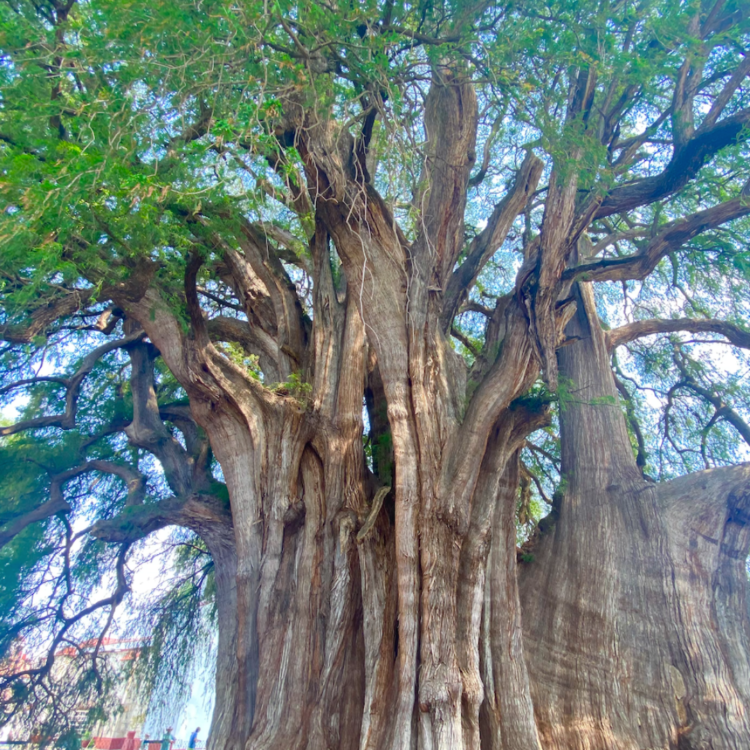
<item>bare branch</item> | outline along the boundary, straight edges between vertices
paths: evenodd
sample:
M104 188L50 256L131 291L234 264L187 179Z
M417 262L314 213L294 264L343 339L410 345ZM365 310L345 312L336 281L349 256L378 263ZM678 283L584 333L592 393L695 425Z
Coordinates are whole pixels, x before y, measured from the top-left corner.
M734 93L748 75L750 75L750 54L747 54L743 60L734 72L729 80L714 101L708 113L704 118L699 132L713 127Z
M646 464L647 458L647 454L645 446L645 441L636 415L632 397L626 387L613 371L613 376L615 384L621 396L625 403L627 419L634 436L635 436L638 448L637 447L636 465L642 470Z
M750 447L750 426L730 405L725 403L717 394L701 385L689 372L681 356L675 356L675 362L682 375L682 379L674 388L686 387L703 398L714 407L719 416L734 427L746 443Z
M87 462L84 466L79 467L78 473L82 473L90 471L97 471L114 475L119 477L126 485L128 490L128 494L125 503L127 507L142 504L146 493L146 480L143 474L131 466L110 461L96 459Z
M82 382L102 356L115 349L127 346L145 336L143 330L135 333L118 340L108 342L98 347L85 357L81 365L74 375L66 381L67 388L65 413L61 414L39 417L21 421L10 426L0 427L0 437L9 436L25 430L38 429L48 427L58 427L64 430L68 430L74 428L77 409L77 403Z
M475 358L480 356L480 352L477 348L474 343L457 328L454 325L451 329L451 335L459 341Z
M0 388L0 395L3 395L15 389L44 382L51 382L67 386L68 380L62 377L50 376L38 376L40 377L29 378L20 380Z
M605 335L607 347L610 352L619 346L649 335L685 331L689 332L714 333L724 336L734 345L741 348L750 349L750 332L745 331L738 326L728 322L710 319L704 320L695 320L687 318L671 319L652 319L633 322L609 331Z
M525 208L539 181L543 167L542 162L529 151L526 156L509 191L495 208L484 230L474 238L468 250L467 257L461 265L451 276L446 289L441 321L446 331L460 306L486 264L503 242L515 219Z
M243 307L219 296L202 287L198 286L196 288L199 294L207 299L209 299L221 306L243 313L245 312Z
M116 608L121 602L129 588L125 574L125 562L129 544L123 544L118 554L116 565L116 576L117 584L115 589L110 595L96 601L82 609L73 616L67 617L61 614L62 626L50 643L45 661L38 667L9 674L3 674L0 678L0 690L5 691L11 683L23 677L38 681L45 677L53 667L56 658L58 646L65 638L66 633L78 622L105 607Z
M614 232L599 240L593 247L591 253L592 256L597 255L608 246L624 241L636 239L642 237L648 233L648 229L644 228L634 228L626 231Z
M477 173L471 177L468 183L470 187L476 187L482 183L487 173L491 158L494 141L501 124L505 112L503 110L496 118L493 122L490 131L484 144L482 162Z
M71 511L71 507L64 497L63 490L64 484L74 478L91 471L97 471L118 476L126 484L128 491L125 506L139 505L143 503L146 487L145 477L133 467L105 460L92 460L50 477L50 497L46 502L4 524L0 529L0 549L26 528L33 523L45 520L59 513L67 513Z

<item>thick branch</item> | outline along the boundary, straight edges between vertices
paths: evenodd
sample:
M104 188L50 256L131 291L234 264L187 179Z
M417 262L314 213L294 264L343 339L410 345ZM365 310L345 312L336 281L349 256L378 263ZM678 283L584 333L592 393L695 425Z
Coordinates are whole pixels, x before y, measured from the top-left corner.
M74 290L65 296L50 302L46 305L35 310L31 315L31 319L26 325L18 324L0 324L0 339L13 343L24 344L31 343L35 337L44 333L55 321L69 316L79 310L92 298L93 290Z
M292 372L299 369L303 359L308 335L308 326L295 287L275 253L269 251L266 234L259 234L257 228L247 222L243 222L239 239L247 266L245 273L252 272L267 290L272 307L273 327L267 329L275 338L278 345L281 374L285 379Z
M734 409L723 401L718 395L700 385L695 378L690 375L683 369L683 379L679 385L686 387L702 397L712 405L716 411L719 418L723 419L732 425L739 433L748 446L750 446L750 427Z
M85 357L81 365L73 376L65 381L67 392L65 402L66 406L64 414L53 415L23 420L10 426L0 427L0 437L9 436L25 430L49 427L58 427L64 430L72 429L75 425L78 399L82 382L91 371L99 359L112 350L123 347L140 339L145 335L142 330L118 340L107 342L94 350Z
M183 496L201 488L193 485L197 482L204 485L207 481L201 473L193 474L190 469L195 467L194 460L169 432L161 419L154 383L153 361L158 354L153 344L137 343L129 347L131 366L130 382L133 399L133 420L124 430L132 444L149 451L158 458L163 468L169 486L176 495Z
M650 274L662 258L699 234L750 213L750 197L744 189L740 196L680 220L667 224L648 244L642 252L620 258L606 259L580 265L565 271L563 280L572 280L583 277L591 281L602 281L642 279Z
M524 160L509 191L495 208L484 230L472 240L465 260L451 276L447 286L441 318L443 329L447 329L461 304L486 264L503 242L515 219L524 209L530 197L535 190L543 169L543 163L529 151Z
M123 296L117 300L127 314L141 324L160 353L164 361L191 398L191 403L211 402L216 409L219 403L223 407L233 403L234 414L244 413L249 400L256 404L260 402L279 404L280 399L242 369L217 352L209 342L204 346L198 346L195 341L187 338L180 323L170 306L154 287L146 287L137 300Z
M210 459L210 445L207 437L198 426L194 419L189 404L172 403L158 406L161 419L172 423L182 434L188 454L195 462L197 468L204 472L208 471Z
M715 333L723 336L734 345L741 348L750 349L750 332L745 331L738 326L728 322L710 319L706 320L695 320L687 318L669 320L665 319L653 319L638 321L616 328L606 333L606 341L607 347L610 352L619 346L649 335L682 331L697 333Z
M206 321L210 338L214 341L237 343L247 352L258 356L261 369L270 383L282 380L279 374L278 362L280 354L278 345L275 339L258 326L254 326L248 322L234 318L219 316Z
M472 397L460 428L455 437L456 450L448 453L448 460L444 461L441 476L442 485L448 494L448 487L457 488L452 492L456 498L456 507L461 510L468 509L479 471L479 464L476 460L476 455L483 455L494 424L498 418L511 402L530 387L539 372L534 360L526 321L517 305L511 304L504 311L506 330L502 345L502 350Z
M520 288L530 304L528 308L530 326L535 338L537 351L541 359L545 378L552 391L557 388L557 364L555 352L558 341L555 317L555 307L559 297L561 277L579 237L590 222L601 198L592 193L581 206L577 205L579 173L577 169L571 170L571 165L579 162L584 153L581 145L571 149L564 159L557 157L551 174L539 240L539 251L536 257L536 269L526 282L521 278ZM593 101L597 78L595 66L579 69L566 118L569 128L584 133Z
M171 497L156 503L126 508L114 518L96 522L90 530L91 536L106 542L131 543L141 539L159 529L172 525L177 525L189 528L202 536L218 535L217 527L231 530L231 517L227 505L210 495L197 494L184 498Z
M145 479L140 473L131 467L125 465L103 460L94 460L50 477L50 497L46 502L4 524L0 530L0 549L31 524L48 519L57 514L70 512L71 508L63 494L63 486L67 481L90 471L99 471L116 475L124 481L128 489L128 497L125 505L134 505L142 503L145 492Z
M661 174L615 188L607 195L595 214L594 219L599 219L649 204L673 194L683 187L694 178L706 162L725 147L747 137L747 126L750 121L750 108L746 108L710 127L701 127L696 133L682 148L675 150L672 159Z
M3 525L0 529L0 550L17 535L29 526L34 523L45 520L59 513L70 512L70 505L65 501L60 493L39 506Z
M449 69L436 67L425 105L426 152L420 181L421 187L414 199L421 214L420 233L414 244L414 253L423 258L425 273L435 272L440 285L446 284L463 244L464 216L468 183L471 170L476 159L477 99L472 83L457 76Z

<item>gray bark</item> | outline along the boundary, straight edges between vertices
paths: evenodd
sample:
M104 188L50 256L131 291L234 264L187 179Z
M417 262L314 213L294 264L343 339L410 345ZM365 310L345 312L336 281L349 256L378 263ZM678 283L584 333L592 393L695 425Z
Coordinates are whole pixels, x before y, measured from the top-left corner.
M559 351L560 373L571 380L572 402L563 406L561 417L563 491L554 529L540 540L533 563L523 566L520 580L526 651L538 728L545 750L577 748L733 748L745 748L750 730L747 713L748 664L744 561L748 553L748 537L744 524L749 469L743 466L706 472L658 486L644 480L635 463L589 286L580 284L577 313L566 333L579 339Z

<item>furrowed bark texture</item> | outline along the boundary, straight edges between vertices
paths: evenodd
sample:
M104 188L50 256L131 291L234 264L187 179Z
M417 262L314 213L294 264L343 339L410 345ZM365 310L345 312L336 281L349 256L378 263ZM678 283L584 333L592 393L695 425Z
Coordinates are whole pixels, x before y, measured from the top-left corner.
M413 243L406 240L368 175L364 143L291 99L278 143L294 143L302 160L314 219L308 263L314 280L312 321L304 315L284 266L268 256L256 227L240 223L236 244L209 237L219 256L219 273L246 318L206 318L198 303L198 256L189 261L184 286L189 334L154 286L115 301L151 340L131 342L132 370L145 373L132 389L141 396L128 434L132 442L162 453L167 478L176 496L210 491L205 454L189 463L158 417L151 362L159 354L189 395L193 420L206 432L227 486L232 525L218 538L195 522L215 560L220 629L217 698L209 750L698 750L742 747L750 731L750 672L745 570L750 469L719 469L658 486L645 480L636 464L610 367L608 343L596 316L592 287L564 271L598 202L577 215L577 184L554 171L540 237L530 241L515 289L487 311L486 345L469 370L445 337L472 284L535 193L543 165L529 154L490 221L465 252L463 219L475 156L478 104L472 85L436 63L425 108L425 159L415 202L420 219ZM527 436L548 420L547 408L524 398L543 367L550 385L561 375L562 486L553 511L557 524L539 539L533 562L516 567L516 510L520 451ZM259 357L263 383L223 354L216 342L228 340ZM589 111L595 76L579 72L570 118ZM363 395L370 425L372 468L365 466ZM334 278L331 250L340 258L343 278ZM204 467L197 490L194 468Z
M215 563L219 620L217 699L210 739L211 748L347 748L359 746L365 706L373 742L379 742L388 724L396 604L392 591L393 536L387 514L377 516L367 537L358 544L357 533L370 512L362 446L362 396L365 380L365 330L353 294L340 301L331 274L327 231L320 226L310 246L318 271L312 339L314 390L288 396L283 388L274 393L251 380L212 346L199 319L192 321L197 335L187 338L155 291L136 302L121 300L131 316L143 322L151 340L190 395L193 417L205 430L223 470L231 504L232 542L220 544L201 528Z
M349 289L355 292L367 335L377 360L393 445L395 510L394 517L398 637L394 675L395 701L381 747L453 748L479 746L478 717L483 695L477 654L481 608L484 595L484 560L489 542L489 521L497 494L497 481L486 476L485 506L476 522L483 527L484 549L468 550L461 582L462 555L471 523L472 505L487 443L495 424L514 398L528 388L536 375L524 317L514 303L499 314L504 356L489 364L486 380L465 408L463 398L466 373L443 335L439 293L448 287L462 244L466 188L474 159L477 104L473 88L439 69L435 73L426 105L427 148L419 204L423 220L416 241L408 248L381 198L353 167L355 146L340 135L338 141L317 122L309 122L300 138L308 179L314 187L320 218L328 229L343 263ZM496 446L495 472L499 477L511 452L509 428ZM518 177L524 188L538 180L539 170L531 162ZM369 726L362 747L379 747L371 743ZM463 653L464 634L473 641ZM465 612L473 612L468 622L462 619ZM473 270L482 260L472 259Z
M490 418L470 404L461 421L425 371L439 372L445 354L437 318L423 317L430 335L409 345L430 352L416 386L394 368L399 349L373 346L368 355L361 295L336 292L328 263L328 233L321 222L312 249L321 269L313 331L315 384L307 408L279 396L252 412L224 395L240 390L239 374L205 344L185 343L201 367L187 366L183 380L193 391L193 413L210 437L229 487L233 530L232 540L207 538L216 566L220 630L217 702L210 741L212 748L470 748L500 750L583 748L742 748L746 731L750 678L745 570L750 469L742 467L704 472L658 487L644 480L636 466L610 369L607 342L595 315L592 289L583 283L573 288L578 310L566 329L572 343L559 350L559 367L571 394L562 411L564 491L554 529L540 540L533 564L523 564L517 586L515 527L519 449L528 433L546 422L546 414L519 403L508 409L511 395L525 392L535 377L518 309L506 301L498 335L523 370L487 365L488 378L507 390L483 441L476 434ZM373 425L380 409L386 409L394 447L378 461L393 461L395 494L386 486L375 492L362 463L362 394L367 389ZM478 441L485 458L471 472L459 446ZM144 325L168 326L152 299ZM417 508L404 505L404 493L412 487ZM418 674L415 648L417 627L421 633ZM391 407L402 392L403 412ZM446 389L454 376L444 364ZM422 529L420 546L414 550L417 527ZM416 394L429 386L431 399ZM158 329L148 332L158 347Z
M608 360L603 333L596 316L591 287L582 283L577 290L578 311L566 332L580 339L558 351L560 374L570 379L572 394L561 415L563 492L554 529L541 539L533 563L522 566L521 591L526 652L539 733L544 749L583 748L740 748L746 746L749 729L746 582L744 564L749 550L746 520L748 467L742 466L705 472L658 486L644 480L635 463Z

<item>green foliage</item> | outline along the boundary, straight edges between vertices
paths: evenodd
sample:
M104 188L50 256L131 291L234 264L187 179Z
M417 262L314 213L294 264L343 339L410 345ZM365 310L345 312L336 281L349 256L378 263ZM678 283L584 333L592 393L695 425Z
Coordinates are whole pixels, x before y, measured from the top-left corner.
M131 665L140 697L150 706L149 711L155 715L165 714L165 722L169 720L189 696L193 671L202 660L210 658L213 652L211 646L217 613L213 562L204 544L197 537L183 535L181 544L176 547L171 562L170 584L138 608L138 621L132 624L133 631L149 636L145 646Z
M196 289L208 325L220 318L249 324L261 343L229 340L213 344L244 373L305 409L312 408L311 363L295 361L288 380L274 384L263 375L259 350L270 335L264 323L280 314L263 290L268 272L281 289L294 290L309 325L318 280L309 242L316 229L313 205L306 205L305 151L292 135L283 109L290 96L320 119L338 145L359 139L372 102L379 106L366 161L372 184L402 229L406 249L421 229L420 188L425 187L423 106L433 66L452 67L474 80L480 111L477 158L488 144L487 174L470 187L462 262L530 149L544 162L544 177L531 203L483 268L454 324L462 339L453 344L469 370L463 405L468 405L481 381L480 365L500 358L503 342L487 337L489 318L504 295L517 295L516 275L541 230L552 173L561 187L576 181L578 208L612 188L659 174L672 157L674 133L687 123L669 114L682 60L692 54L707 82L696 95L696 113L705 115L749 41L747 19L736 1L726 6L740 18L707 41L696 39L685 4L674 0L607 5L584 0L511 4L353 0L340 7L326 2L215 0L194 1L82 0L60 15L61 2L15 0L0 7L0 404L21 421L63 413L65 383L93 348L127 331L111 290L157 290L184 337L194 336L184 282L190 256L202 258ZM620 355L620 373L632 398L624 405L635 450L639 446L634 425L642 424L649 471L661 478L749 457L717 400L746 420L750 415L747 355L719 349L715 337L676 335L631 343ZM92 472L74 476L61 485L70 511L29 526L0 549L0 659L16 656L21 642L40 651L65 625L61 607L71 617L111 584L119 548L76 533L117 516L123 530L135 533L141 506L126 507L127 487L117 475ZM156 454L130 440L125 430L135 414L129 354L118 348L101 357L80 387L74 428L38 427L0 440L0 530L48 500L53 477L91 461L109 461L135 469L145 477L145 508L175 494ZM719 318L750 331L750 218L693 237L642 280L597 285L598 312L606 328L653 317ZM144 689L181 693L168 675L185 676L196 632L208 638L215 584L208 554L195 539L178 533L160 541L162 555L180 543L167 588L138 612L144 634L155 633L141 665ZM585 232L602 261L642 253L655 233L677 219L736 196L748 177L748 142L740 137L714 157L684 189L636 210L594 221ZM519 539L530 532L566 489L560 473L559 416L570 407L620 408L611 396L582 400L580 385L561 378L554 394L539 380L512 408L552 409L553 425L532 435L522 455L529 479L519 510ZM168 437L188 449L206 438L177 408L188 406L187 392L155 353L154 393ZM228 281L231 253L244 254L255 230L265 243L246 298ZM385 485L394 475L392 435L387 429L362 448ZM204 459L210 475L203 488L228 509L229 495L208 449L191 452L192 467ZM577 78L596 74L592 112L566 117ZM67 633L78 644L104 632L109 608ZM21 679L8 685L10 711L34 702L34 685ZM348 282L332 241L327 260L335 292L342 294ZM82 666L69 683L90 696L107 688ZM750 106L744 83L732 98L728 115ZM61 727L56 741L73 750L79 738L73 729ZM643 135L632 159L620 160L627 143ZM613 121L586 126L609 109ZM134 565L146 544L126 553ZM613 137L605 144L600 133L611 125Z
M217 346L230 360L250 374L255 380L260 380L262 375L259 364L259 357L255 354L249 354L240 346L233 342L219 342Z
M301 407L305 408L309 405L312 392L312 384L305 381L302 374L298 372L294 372L289 375L286 381L271 386L271 390L280 395L289 396L297 400Z
M378 474L382 482L389 485L393 480L394 467L393 460L393 441L391 431L387 430L378 436L372 448L373 458L374 464L377 466Z
M617 400L611 396L594 397L583 401L579 396L581 389L578 384L567 378L561 377L557 391L553 398L558 402L560 410L564 411L574 405L601 406L617 406Z

